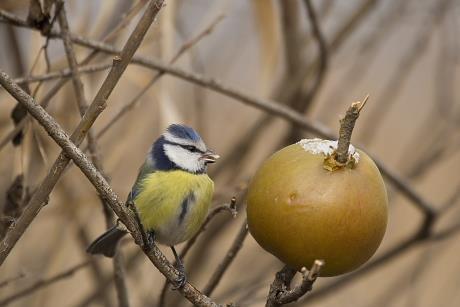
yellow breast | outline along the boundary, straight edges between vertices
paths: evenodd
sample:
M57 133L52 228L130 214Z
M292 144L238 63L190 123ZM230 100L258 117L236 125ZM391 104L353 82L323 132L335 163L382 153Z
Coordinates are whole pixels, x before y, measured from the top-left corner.
M146 230L153 230L155 233L159 242L164 244L173 245L189 239L197 232L206 217L212 198L214 187L212 180L205 174L193 174L179 170L173 171L157 171L147 176L142 180L138 194L134 200L134 202L139 212L142 223Z

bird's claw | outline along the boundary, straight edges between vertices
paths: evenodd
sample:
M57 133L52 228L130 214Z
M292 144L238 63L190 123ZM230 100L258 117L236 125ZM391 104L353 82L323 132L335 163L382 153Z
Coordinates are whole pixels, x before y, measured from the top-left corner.
M155 239L155 235L153 231L148 231L147 234L147 247L150 248L154 245Z
M184 287L187 282L187 277L186 275L184 266L181 263L177 265L176 268L178 271L179 272L178 277L175 281L175 286L171 289L174 290L178 290Z

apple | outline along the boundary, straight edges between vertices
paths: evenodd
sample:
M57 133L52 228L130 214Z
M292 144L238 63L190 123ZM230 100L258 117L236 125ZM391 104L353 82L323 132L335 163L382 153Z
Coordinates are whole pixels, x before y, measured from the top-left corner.
M383 238L387 223L387 195L383 179L376 165L366 153L349 145L349 163L331 167L330 162L337 147L337 141L314 139L306 139L279 150L263 163L253 178L248 188L247 207L247 214L249 231L258 243L266 250L291 267L299 269L303 267L310 268L316 259L324 259L325 265L321 271L321 276L334 276L350 272L363 264L375 253Z

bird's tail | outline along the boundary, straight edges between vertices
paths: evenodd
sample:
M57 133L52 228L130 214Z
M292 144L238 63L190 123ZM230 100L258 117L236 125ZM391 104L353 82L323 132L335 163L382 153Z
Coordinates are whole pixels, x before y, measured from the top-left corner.
M102 254L108 257L112 257L115 255L117 244L122 237L128 233L125 230L121 229L116 226L109 229L90 244L86 251L91 254Z

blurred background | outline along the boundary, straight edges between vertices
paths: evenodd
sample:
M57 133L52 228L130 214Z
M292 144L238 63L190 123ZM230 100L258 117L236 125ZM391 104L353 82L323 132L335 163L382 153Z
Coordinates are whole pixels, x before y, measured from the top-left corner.
M286 105L303 114L307 119L338 132L339 120L350 103L370 94L370 98L356 125L352 141L384 164L387 169L401 178L436 209L437 219L431 234L417 240L411 240L424 222L423 212L398 188L387 181L390 203L389 223L384 241L370 262L356 272L333 278L319 278L312 292L294 305L301 306L460 306L460 236L457 230L460 217L460 105L459 101L460 63L460 2L451 0L392 0L312 1L313 11L308 11L304 1L236 0L169 0L150 29L137 54L149 59L160 60L185 70L214 78L246 94ZM197 128L205 142L223 157L209 170L216 184L215 206L226 203L235 195L239 213L235 219L225 211L214 218L185 259L190 281L200 290L204 287L236 237L245 218L244 189L259 164L276 150L301 138L316 136L293 126L286 121L209 89L166 75L149 87L156 71L137 65L130 65L109 99L108 106L93 126L103 167L116 193L124 200L151 144L169 123L185 123ZM104 216L96 190L73 164L61 178L50 196L49 204L43 208L0 269L0 302L12 306L117 306L110 260L88 256L84 249L105 227ZM13 145L10 135L15 127L11 115L16 102L5 90L0 89L0 195L1 237L13 218L19 215L31 194L41 182L59 153L59 148L35 122L28 121L19 140ZM29 15L30 0L0 1L0 67L14 78L38 76L68 68L61 39L46 40L39 31L13 26L4 13L9 12L25 21ZM217 302L234 302L242 306L264 306L269 287L282 263L259 247L248 234L241 249L211 296ZM107 42L121 49L148 1L114 0L83 1L69 0L65 2L71 33L99 41L115 30ZM123 244L123 256L131 306L157 306L164 278L127 237ZM80 119L72 83L68 82L50 101L47 109L70 134ZM89 259L90 263L76 269L73 274L18 298L4 301L20 291L63 272ZM100 70L82 74L86 99L91 101L108 72ZM28 83L29 90L40 102L59 79ZM165 306L189 304L178 293L167 290ZM86 66L110 63L113 56L99 53ZM92 50L75 44L77 60L81 63ZM48 65L42 47L47 44ZM169 259L173 259L169 249L163 249Z

